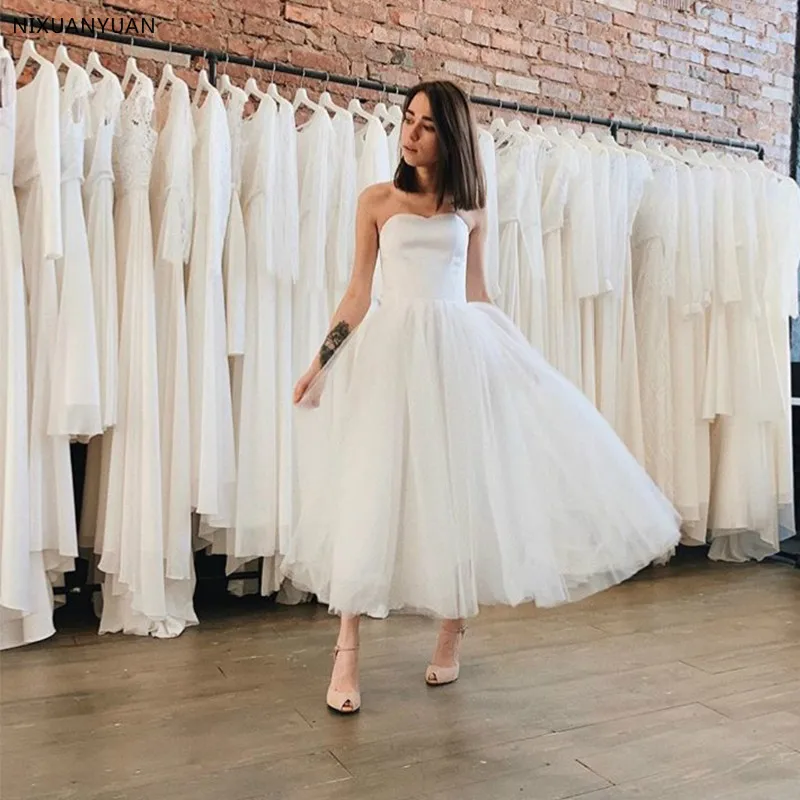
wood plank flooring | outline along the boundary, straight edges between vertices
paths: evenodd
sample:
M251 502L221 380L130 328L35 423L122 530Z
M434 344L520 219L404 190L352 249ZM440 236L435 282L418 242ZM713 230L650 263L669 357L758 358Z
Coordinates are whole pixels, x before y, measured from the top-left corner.
M363 712L349 719L329 714L323 704L337 622L318 606L256 608L245 603L203 619L201 626L172 641L96 635L92 628L65 630L48 642L0 655L0 796L5 800L561 800L797 800L800 790L800 571L779 564L722 565L695 559L683 564L649 570L626 584L581 603L545 612L531 607L486 610L471 625L463 645L462 679L450 687L427 689L422 677L435 637L435 622L412 617L364 621L362 647Z

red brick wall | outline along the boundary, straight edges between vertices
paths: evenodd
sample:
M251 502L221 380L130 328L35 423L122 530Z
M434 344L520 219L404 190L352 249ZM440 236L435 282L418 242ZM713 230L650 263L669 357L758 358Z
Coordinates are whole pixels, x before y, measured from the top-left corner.
M718 135L754 139L766 145L770 161L784 170L788 167L796 0L713 0L681 3L690 10L674 10L675 0L352 0L121 0L75 3L47 0L3 0L4 10L57 17L93 17L156 16L159 38L282 61L327 71L357 75L407 85L422 77L450 74L474 92L543 105L685 127ZM119 52L115 46L104 46L105 53ZM71 47L80 40L66 39Z

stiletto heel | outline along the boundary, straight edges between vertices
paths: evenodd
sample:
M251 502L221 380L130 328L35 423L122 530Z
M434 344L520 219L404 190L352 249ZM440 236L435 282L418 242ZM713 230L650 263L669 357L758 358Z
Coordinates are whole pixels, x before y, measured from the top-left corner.
M459 649L460 643L467 630L463 625L457 629L452 630L444 629L440 630L440 636L443 630L449 635L459 637L456 647L454 649L454 665L447 667L440 666L432 663L428 665L425 675L425 681L430 686L440 686L449 684L454 682L458 679L460 670L459 657Z
M331 683L328 688L326 701L329 708L334 711L341 714L351 714L359 711L361 704L360 690L355 690L343 692L334 690ZM339 652L351 652L358 651L358 646L347 648L340 647L337 645L334 650L333 656L334 660L334 665Z

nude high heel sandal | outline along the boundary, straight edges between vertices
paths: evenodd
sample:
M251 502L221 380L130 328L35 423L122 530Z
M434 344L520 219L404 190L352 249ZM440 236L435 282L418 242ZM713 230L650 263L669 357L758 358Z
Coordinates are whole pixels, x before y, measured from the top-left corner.
M460 643L466 632L466 627L462 626L451 631L444 628L446 635L459 637L456 647L454 649L454 665L447 667L440 666L433 664L429 664L426 670L425 677L426 683L430 686L440 686L449 684L454 682L458 679L460 670L459 657L458 659Z
M336 691L329 685L326 701L328 706L331 710L341 714L350 714L359 711L361 704L361 698L360 691L356 690L345 692ZM334 664L337 657L340 652L358 651L359 647L343 648L337 645L334 650Z

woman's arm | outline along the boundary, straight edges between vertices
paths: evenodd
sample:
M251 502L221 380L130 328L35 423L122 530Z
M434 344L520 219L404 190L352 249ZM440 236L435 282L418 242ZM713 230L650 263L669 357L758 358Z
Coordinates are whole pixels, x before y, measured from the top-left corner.
M376 210L379 206L384 186L376 185L366 188L359 197L356 215L356 231L354 260L352 274L347 288L331 320L328 334L307 371L297 382L294 393L294 403L299 402L313 379L341 346L355 327L362 321L370 307L373 279L378 250L378 231Z
M484 258L486 234L486 215L484 209L473 213L473 225L470 235L467 256L466 285L466 293L468 302L492 303L486 288L484 270Z

